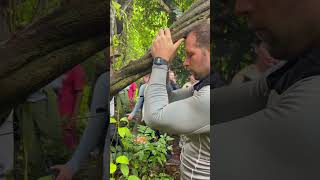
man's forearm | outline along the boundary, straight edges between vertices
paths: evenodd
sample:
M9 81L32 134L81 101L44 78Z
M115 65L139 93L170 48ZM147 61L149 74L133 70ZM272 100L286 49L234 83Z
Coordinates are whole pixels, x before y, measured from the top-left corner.
M106 117L107 117L106 113L100 113L96 114L94 111L91 112L92 116L88 122L88 124L81 138L80 143L71 159L67 164L75 173L77 171L80 165L81 161L85 160L89 154L98 143L101 136L106 128L107 124L105 118Z
M229 121L249 115L258 111L266 107L269 93L269 89L265 79L263 77L262 79L245 83L238 85L232 85L219 88L216 88L210 91L212 95L210 98L211 107L213 107L213 113L211 113L211 124L216 124Z

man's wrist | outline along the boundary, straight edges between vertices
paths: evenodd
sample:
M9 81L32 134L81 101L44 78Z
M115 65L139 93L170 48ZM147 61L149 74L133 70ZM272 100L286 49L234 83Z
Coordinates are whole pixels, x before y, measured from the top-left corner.
M161 57L155 57L153 60L153 64L158 65L168 65L168 60L165 59Z

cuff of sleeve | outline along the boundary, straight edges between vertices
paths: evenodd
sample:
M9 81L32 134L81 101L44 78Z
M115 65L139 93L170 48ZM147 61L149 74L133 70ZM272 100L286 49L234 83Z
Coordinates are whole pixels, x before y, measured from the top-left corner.
M79 164L78 166L79 163L77 163L73 160L72 159L66 163L66 166L71 169L72 173L74 174L78 171L79 167Z
M150 81L149 85L150 84L161 84L166 85L166 81L168 69L168 66L166 65L153 65L152 67L152 71Z

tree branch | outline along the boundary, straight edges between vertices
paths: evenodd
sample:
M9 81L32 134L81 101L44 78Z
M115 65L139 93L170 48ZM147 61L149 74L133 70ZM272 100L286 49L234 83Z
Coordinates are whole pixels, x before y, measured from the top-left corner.
M117 94L120 90L124 88L132 82L138 79L144 75L151 71L152 62L152 58L151 54L149 50L145 55L138 60L132 61L127 65L120 70L115 72L111 80L111 85L110 92L111 96ZM189 10L183 15L170 27L173 41L175 42L180 39L186 36L187 33L194 27L199 25L204 20L208 20L210 16L210 1L205 0L201 0L196 2L197 6L193 6L193 8Z

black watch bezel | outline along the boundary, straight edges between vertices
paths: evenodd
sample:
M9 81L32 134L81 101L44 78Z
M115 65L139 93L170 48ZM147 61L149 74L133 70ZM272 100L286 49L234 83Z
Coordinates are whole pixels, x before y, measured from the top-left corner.
M164 59L160 57L155 57L153 61L153 64L158 65L168 65L167 61Z

